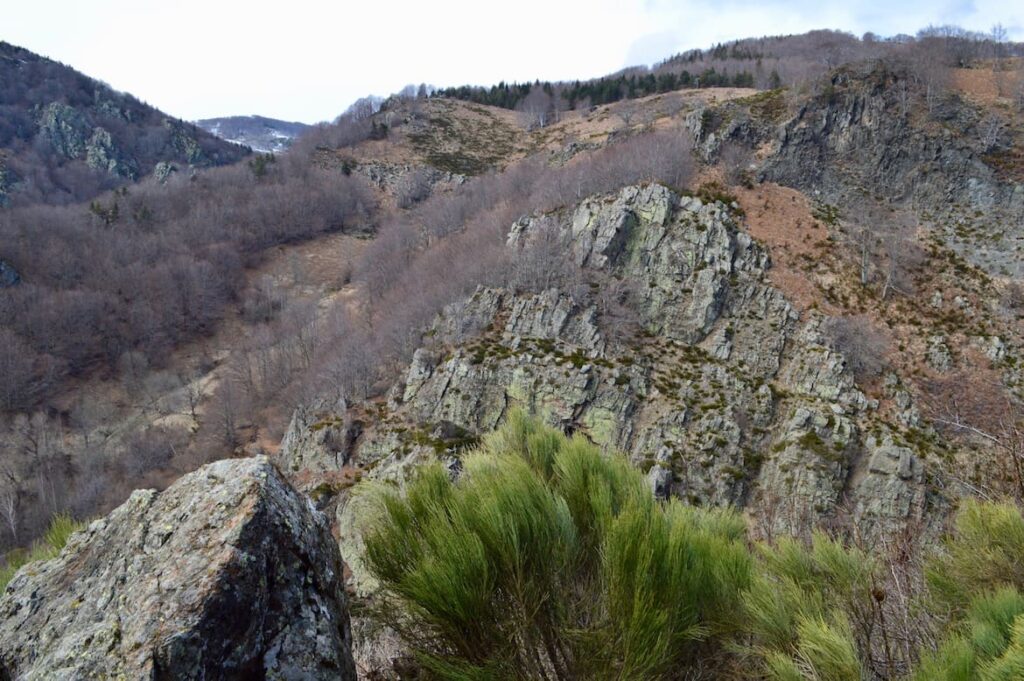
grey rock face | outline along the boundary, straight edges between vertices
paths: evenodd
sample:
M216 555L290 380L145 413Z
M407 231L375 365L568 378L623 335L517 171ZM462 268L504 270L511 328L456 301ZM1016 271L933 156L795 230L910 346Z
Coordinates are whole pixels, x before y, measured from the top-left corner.
M20 283L21 277L15 269L7 263L1 260L0 261L0 289L14 286Z
M131 163L121 158L116 148L110 133L102 127L92 128L84 115L74 108L65 104L53 102L43 110L39 124L41 133L58 153L68 159L83 158L89 167L119 177L134 179L137 174Z
M162 184L166 182L172 174L177 171L177 168L174 164L167 161L160 161L154 166L153 175L156 181Z
M744 506L770 521L765 530L797 534L824 522L847 519L851 477L865 454L862 435L876 408L857 387L842 355L827 345L815 314L802 322L781 293L767 284L768 257L721 204L706 204L655 185L625 188L616 194L585 200L578 208L556 220L577 263L631 284L636 294L632 307L643 330L640 338L618 342L605 337L594 305L556 289L534 294L481 288L469 299L448 309L436 323L432 337L450 343L447 352L424 348L416 352L403 381L388 403L391 423L369 424L353 455L373 478L400 479L409 462L434 455L447 445L428 436L436 424L449 423L474 434L493 429L512 406L522 406L564 429L581 431L597 443L626 452L647 475L655 493L703 504ZM894 503L872 507L872 532L897 527L908 520L905 505ZM509 248L525 247L537 225L551 226L550 217L516 221L509 238ZM916 477L902 482L910 486L924 484ZM408 431L419 428L422 434L410 439Z
M653 493L660 498L677 497L697 504L744 507L765 535L801 534L823 524L842 524L873 540L933 516L941 501L928 493L923 464L908 447L898 444L847 370L845 358L826 343L817 315L801 320L782 294L767 283L768 258L724 205L678 196L661 186L643 186L589 199L565 214L517 220L509 235L508 248L525 248L536 231L558 228L574 261L597 274L596 281L624 281L635 293L628 304L642 332L615 335L589 295L555 289L534 293L482 288L465 300L446 308L429 334L431 345L417 349L405 374L352 447L351 455L366 478L400 483L418 463L434 459L454 462L473 436L493 429L512 407L521 407L564 429L579 432L601 446L623 451L646 475ZM392 632L357 617L353 621L356 663L386 678L400 678L392 669L404 655ZM360 599L373 600L375 585L362 564L358 497L341 494L335 523L351 573L350 585ZM328 425L302 426L306 411L299 411L282 453L286 461L331 459L317 440Z
M890 518L904 518L909 524L927 523L936 520L925 515L928 503L924 466L910 448L896 444L891 436L877 437L871 434L865 440L863 470L856 473L851 482L854 521L869 536L879 536L879 529L886 530L891 529Z
M86 163L89 167L106 172L111 175L132 179L136 178L137 172L130 162L122 159L116 148L109 132L102 128L96 127L86 146L85 153Z
M435 185L449 183L458 185L467 181L465 176L426 165L418 166L377 161L358 164L354 170L378 187L411 204L426 198L431 192Z
M164 127L168 129L170 133L169 146L186 159L189 164L198 166L203 164L208 160L195 136L180 122L168 118L163 121Z
M89 125L82 115L71 106L57 102L53 102L43 109L39 125L41 134L47 139L55 151L67 158L72 159L81 157L85 152L88 137L91 131Z
M282 454L279 460L282 469L296 487L308 493L323 481L325 474L339 470L350 461L354 444L361 431L361 423L348 418L343 403L332 409L303 407L296 410L282 440Z
M323 517L289 486L266 458L220 461L187 475L164 492L138 491L112 513L72 537L58 559L26 566L14 577L0 601L0 679L251 679L355 679L340 555Z
M1024 186L1003 179L984 159L984 150L970 140L978 138L970 121L958 119L975 116L973 106L952 98L942 104L951 111L945 122L958 132L915 123L913 116L904 115L899 80L911 76L852 66L835 72L829 92L812 99L782 128L777 141L778 150L762 166L762 178L804 190L836 204L865 193L933 212L943 209L951 214L943 217L942 235L947 244L968 260L994 274L1004 271L1019 277L1024 271L1024 259L1021 255L1024 238ZM974 240L956 236L964 228L977 235ZM934 111L931 116L943 118L943 111Z
M926 356L927 361L930 366L935 369L942 372L948 371L952 368L953 360L950 349L946 343L946 339L940 335L932 336L928 339L928 348Z

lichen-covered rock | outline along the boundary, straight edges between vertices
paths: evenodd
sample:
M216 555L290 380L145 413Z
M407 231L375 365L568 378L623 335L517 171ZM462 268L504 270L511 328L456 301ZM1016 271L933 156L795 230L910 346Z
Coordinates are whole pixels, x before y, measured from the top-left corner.
M613 195L587 199L569 215L521 219L512 227L509 248L526 247L536 229L561 229L577 264L632 285L637 294L631 303L643 330L639 338L612 341L602 332L597 309L583 299L555 289L533 294L486 288L446 310L430 334L436 345L417 350L401 385L392 393L387 420L369 425L353 456L372 478L400 479L406 463L432 454L457 455L457 448L430 435L437 424L447 423L475 434L493 429L512 406L520 406L567 430L579 431L598 444L622 450L647 474L654 493L701 504L741 506L770 521L766 531L798 534L843 515L850 491L848 481L861 457L861 422L870 420L878 406L858 389L843 356L826 342L816 313L802 322L781 293L766 283L767 257L723 206L677 196L662 186L628 187ZM895 504L882 504L873 511L870 532L887 531L907 518Z
M166 161L159 161L154 167L153 176L156 181L162 184L166 182L173 173L177 171L177 167L173 163Z
M784 425L776 442L770 449L758 481L758 517L770 533L799 534L834 516L843 493L856 441L856 427L850 419L826 412L799 406Z
M189 165L201 165L208 160L194 134L190 133L184 124L167 117L163 123L170 133L169 146L178 154L184 157Z
M884 532L892 530L897 523L905 526L930 521L926 514L928 503L924 467L911 448L896 444L890 434L882 436L870 435L865 439L862 470L857 471L850 481L850 495L853 502L853 521L866 536L878 536Z
M87 122L80 112L68 105L58 102L53 102L42 110L39 126L42 135L59 154L69 159L79 158L85 153L87 140L91 130Z
M216 462L184 477L164 492L138 491L112 513L72 537L58 558L21 569L0 599L0 678L11 679L355 679L340 555L324 519L263 457Z
M943 372L949 371L952 367L953 363L952 355L944 336L938 335L929 337L926 358L929 365L938 371Z
M332 409L302 406L296 410L282 440L279 461L282 469L296 487L307 491L323 480L325 474L339 470L349 462L353 445L361 430L361 424L347 417L344 402Z
M114 176L134 179L137 174L131 163L121 158L115 147L113 140L109 132L103 128L97 127L87 143L85 151L86 163L89 167L103 171Z
M353 635L353 657L360 679L388 679L397 677L395 668L408 659L408 650L396 632L369 614L353 614L351 622ZM342 554L347 557L346 564L349 574L348 585L350 592L365 605L371 602L380 585L363 562L364 546L361 526L372 511L366 507L366 498L357 495L350 496L338 507L335 526Z
M439 169L430 165L415 165L376 161L360 163L354 167L355 172L366 177L373 184L404 202L415 203L426 198L437 184L449 184L460 185L466 181L466 176Z

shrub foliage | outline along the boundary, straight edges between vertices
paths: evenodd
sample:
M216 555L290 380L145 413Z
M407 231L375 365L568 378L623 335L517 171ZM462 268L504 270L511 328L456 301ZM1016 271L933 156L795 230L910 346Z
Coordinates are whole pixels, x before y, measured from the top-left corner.
M405 638L428 676L445 679L769 679L777 681L858 681L862 679L995 680L1024 678L1024 575L1018 558L1024 554L1024 517L1015 506L968 502L958 516L955 531L920 574L918 593L896 613L886 576L894 567L882 558L819 533L809 542L785 539L770 545L748 541L744 520L733 511L690 508L677 501L656 502L642 475L621 455L605 453L581 436L568 437L516 411L464 461L458 476L438 464L424 466L401 491L392 485L368 483L358 492L373 511L364 532L367 565L383 587L374 611Z
M439 677L453 679L532 678L657 678L697 663L708 665L715 657L718 641L735 627L731 618L750 579L751 559L744 543L744 524L732 512L695 510L675 502L663 505L652 499L641 474L620 456L606 456L582 437L568 438L517 413L465 461L463 474L454 482L442 466L426 466L402 494L380 486L371 492L381 512L366 538L367 561L403 614L393 622L412 643L423 665Z

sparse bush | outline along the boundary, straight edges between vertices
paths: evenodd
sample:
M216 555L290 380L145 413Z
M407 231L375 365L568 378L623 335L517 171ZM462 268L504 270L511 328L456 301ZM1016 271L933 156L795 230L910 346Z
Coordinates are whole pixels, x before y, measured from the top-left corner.
M842 353L846 360L847 367L851 370L858 381L868 381L880 375L888 365L887 355L890 348L889 340L871 321L866 315L830 318L825 325L826 334L836 350Z
M9 553L5 556L5 564L0 570L0 591L1 593L19 569L28 563L51 559L57 556L66 544L71 535L84 527L84 523L77 522L68 515L61 514L54 517L41 540L37 542L28 550L16 550Z
M366 538L367 562L388 593L388 608L403 607L393 623L408 637L426 668L441 679L478 678L656 678L714 665L723 640L736 624L733 614L752 567L744 542L744 524L732 512L692 510L675 501L663 506L654 500L641 473L618 455L606 456L582 437L570 439L517 412L469 458L457 482L440 466L427 466L401 494L382 486L369 493L379 513Z
M1024 553L1024 518L1017 507L1004 504L984 504L968 499L957 516L954 536L936 557L927 570L931 594L941 608L955 616L962 615L975 594L994 591L1008 586L1024 593L1024 563L1019 559Z
M466 456L460 478L438 465L425 466L401 492L389 485L365 483L354 492L366 505L366 564L383 585L382 598L372 611L404 635L424 668L437 678L617 678L753 678L780 681L860 681L864 679L1018 679L1024 656L1024 573L1018 557L1024 553L1024 520L1018 507L969 501L958 515L954 533L929 565L927 582L906 574L891 582L906 557L859 549L818 532L810 543L791 539L748 545L745 525L733 512L690 509L678 501L656 502L641 473L616 454L604 454L580 436L569 438L516 411L505 425L486 437L478 450Z
M871 556L817 534L810 548L794 539L783 539L775 547L761 546L761 568L743 599L742 617L751 636L748 653L760 662L768 678L783 681L794 679L831 679L837 681L860 681L865 667L860 655L870 654L874 607L872 591L876 567Z
M985 503L969 500L958 514L954 534L928 568L930 607L946 620L946 636L937 650L924 655L920 667L914 677L915 681L974 679L992 680L1019 679L1024 665L1024 571L1019 558L1024 554L1024 521L1019 508L1009 505Z

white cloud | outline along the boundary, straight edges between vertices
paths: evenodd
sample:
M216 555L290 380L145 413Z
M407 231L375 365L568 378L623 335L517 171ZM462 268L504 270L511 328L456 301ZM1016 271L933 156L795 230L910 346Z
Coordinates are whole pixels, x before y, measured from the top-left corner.
M501 4L467 0L363 2L194 0L52 0L5 7L2 38L62 61L179 116L192 119L219 115L253 113L306 121L332 118L356 98L369 93L388 94L408 83L489 84L499 80L572 79L601 75L639 61L650 63L681 50L748 36L800 32L814 28L839 28L859 34L868 30L883 34L911 32L929 23L959 23L979 31L1001 21L1016 39L1024 39L1024 2L1011 6L1003 0L833 3L807 0L754 2L750 0L592 0L588 1L532 0Z

